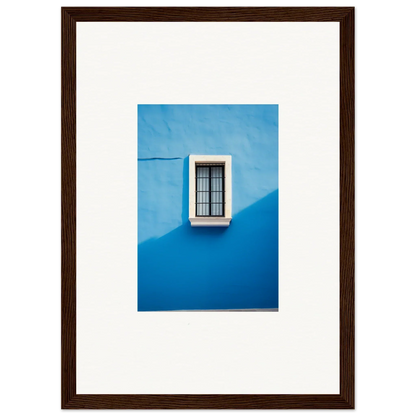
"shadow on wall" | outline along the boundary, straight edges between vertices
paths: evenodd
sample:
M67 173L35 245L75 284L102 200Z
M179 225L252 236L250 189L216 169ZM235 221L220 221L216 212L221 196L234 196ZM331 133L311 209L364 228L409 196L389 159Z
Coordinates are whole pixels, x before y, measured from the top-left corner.
M278 308L278 189L237 214L228 228L192 228L187 217L187 204L184 204L183 218L186 214L183 225L160 238L146 241L138 246L138 311L233 309ZM184 160L184 173L187 169L187 160ZM187 193L184 192L187 201Z
M182 223L184 224L188 223L189 219L189 156L188 156L184 158L183 173L183 177L182 210Z

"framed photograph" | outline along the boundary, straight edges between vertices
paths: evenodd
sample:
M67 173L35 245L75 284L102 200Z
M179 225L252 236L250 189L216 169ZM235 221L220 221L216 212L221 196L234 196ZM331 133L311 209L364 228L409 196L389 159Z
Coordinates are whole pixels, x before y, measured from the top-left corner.
M138 105L138 232L138 311L259 311L266 312L278 310L278 105L179 105Z
M63 7L62 18L62 409L122 409L191 408L354 409L354 7L265 8L81 8Z

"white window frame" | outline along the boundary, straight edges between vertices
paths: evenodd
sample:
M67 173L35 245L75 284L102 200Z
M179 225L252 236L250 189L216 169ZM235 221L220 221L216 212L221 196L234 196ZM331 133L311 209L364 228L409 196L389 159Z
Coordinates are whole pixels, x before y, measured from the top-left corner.
M232 168L231 164L232 157L229 155L189 155L189 220L192 227L228 227L232 218ZM224 216L196 217L196 179L196 165L199 163L215 163L224 164L224 171L225 179L224 183L225 189L225 193Z

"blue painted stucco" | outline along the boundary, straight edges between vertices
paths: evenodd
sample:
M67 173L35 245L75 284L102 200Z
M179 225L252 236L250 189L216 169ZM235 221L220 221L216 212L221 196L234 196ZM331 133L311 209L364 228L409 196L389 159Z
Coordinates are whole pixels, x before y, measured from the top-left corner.
M138 105L138 311L210 309L278 308L278 105ZM188 217L189 173L189 154L218 155L232 155L232 222L228 228L191 228Z

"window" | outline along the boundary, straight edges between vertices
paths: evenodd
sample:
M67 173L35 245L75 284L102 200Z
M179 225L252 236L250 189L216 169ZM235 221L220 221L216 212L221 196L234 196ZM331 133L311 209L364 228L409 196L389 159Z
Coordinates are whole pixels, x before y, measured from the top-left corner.
M224 216L224 165L196 164L196 216Z
M231 219L231 156L225 156L189 155L189 219L192 226L229 226Z

